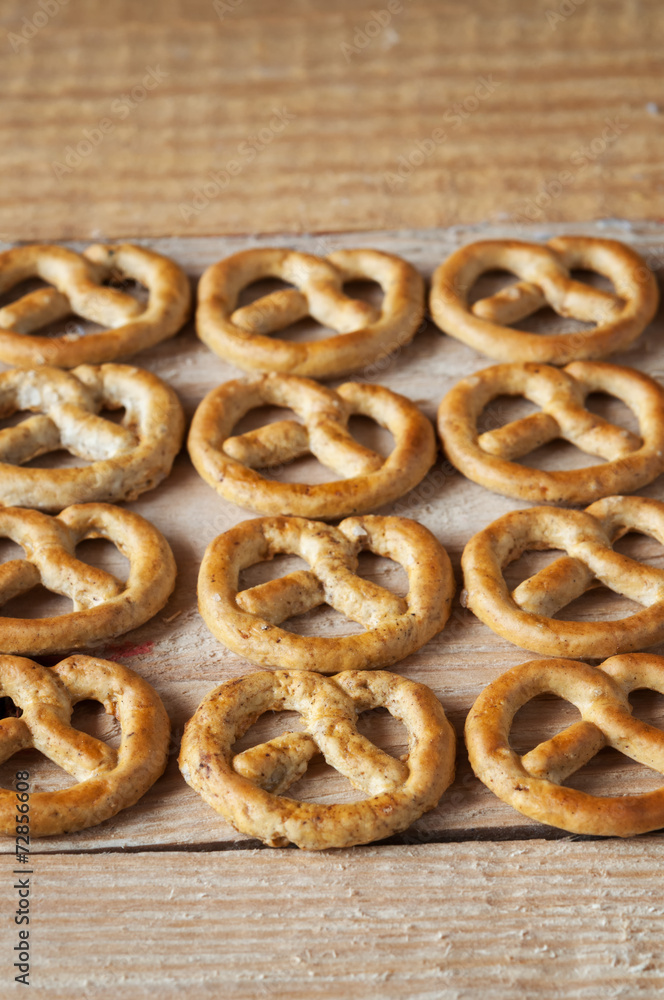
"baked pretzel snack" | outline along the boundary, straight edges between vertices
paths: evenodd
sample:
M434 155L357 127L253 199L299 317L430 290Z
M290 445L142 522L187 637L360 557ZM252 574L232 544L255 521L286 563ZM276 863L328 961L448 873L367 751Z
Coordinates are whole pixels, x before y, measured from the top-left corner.
M500 798L520 812L539 821L578 834L627 837L664 827L664 787L647 793L600 797L562 786L563 782L607 745L664 775L664 731L633 718L628 696L634 690L648 688L664 694L664 658L643 653L611 657L598 667L564 659L534 660L512 668L483 690L467 717L465 735L470 761L475 774ZM548 691L576 705L583 718L521 757L509 745L509 733L516 711L533 698Z
M329 519L368 511L397 499L419 483L436 459L436 442L431 423L411 401L381 386L349 382L332 391L311 380L272 373L250 381L245 379L228 382L211 391L198 407L192 422L188 444L191 459L199 474L224 498L259 513L294 515ZM320 484L290 483L266 479L253 469L277 466L311 454L343 479ZM349 417L359 414L373 419L392 433L396 446L387 459L356 441L348 430ZM282 420L232 438L233 427L250 410L268 404L291 408L302 421Z
M544 245L510 240L480 241L458 249L433 274L429 311L440 329L485 354L500 361L523 361L563 365L571 361L602 358L625 348L635 340L655 315L659 298L656 280L641 257L632 249L617 241L586 237L556 237ZM544 335L510 329L508 325L524 319L548 304L558 315L596 324L594 328L586 331ZM513 272L520 280L491 296L469 304L469 294L477 279L485 272L498 269ZM577 269L594 271L610 279L616 292L608 292L571 278L571 271Z
M170 547L159 531L149 522L135 513L107 504L93 503L68 507L55 518L36 511L18 508L0 508L0 538L8 538L24 548L25 558L0 563L0 607L41 583L49 591L71 598L73 612L51 617L29 619L0 616L0 648L8 653L35 655L58 653L122 634L145 622L164 606L175 584L176 566ZM128 578L124 583L108 572L76 559L75 548L81 541L102 537L110 541L131 562Z
M459 382L444 398L438 410L438 429L450 462L471 480L497 493L529 501L578 505L612 494L632 492L653 481L664 469L664 389L654 380L635 370L600 362L574 362L563 369L535 364L506 364L485 369ZM556 439L566 440L584 452L601 457L605 462L580 469L553 471L525 467L513 461ZM541 411L479 435L477 427L478 419L486 405L500 395L520 395L541 407ZM640 437L586 409L586 397L595 392L607 393L623 401L638 417Z
M283 847L292 842L302 849L314 850L368 843L403 830L435 805L454 778L455 733L431 689L389 672L345 671L329 679L307 671L261 671L221 685L205 698L185 728L179 761L185 780L238 831L260 839L269 846ZM282 794L304 775L310 759L318 753L369 798L351 803L327 805L298 801ZM358 732L356 724L358 713L382 706L407 727L409 741L408 754L399 760L381 750ZM234 756L232 746L264 711L298 711L305 731L288 732Z
M28 293L0 310L0 361L23 367L47 364L68 369L83 363L95 364L129 356L171 337L182 327L190 311L191 293L188 277L173 261L151 250L130 244L104 245L96 244L87 248L82 255L63 247L48 245L20 246L0 254L0 294L26 280L38 277L51 286ZM58 336L35 336L35 331L73 314L106 328L86 335L71 332ZM149 289L149 302L144 305L119 288L109 287L103 283L115 278L135 280Z
M640 497L609 497L590 505L585 512L542 507L508 513L478 533L467 543L462 558L466 605L496 633L523 648L547 655L597 658L640 649L664 640L664 570L644 564L612 550L613 543L630 531L640 532L664 544L664 502ZM552 617L585 591L602 585L645 607L622 620L593 621L569 621ZM562 550L567 553L521 583L511 594L503 577L504 568L528 550Z
M76 779L77 784L60 791L33 792L29 796L29 836L39 837L70 833L98 824L137 802L163 772L166 766L170 727L168 716L156 691L133 671L116 663L83 655L73 655L49 669L22 657L3 655L0 659L0 693L10 698L22 712L21 717L0 719L0 763L19 751L34 747ZM118 750L70 725L73 707L83 700L95 700L103 704L107 714L115 717L121 725L121 741ZM0 833L14 837L17 829L17 795L15 790L0 789Z
M208 268L199 283L196 325L199 338L218 355L245 370L272 371L317 377L333 377L353 370L412 341L424 314L424 281L413 267L397 256L369 249L338 250L324 258L280 248L261 248L239 252ZM325 339L299 343L270 337L275 332L283 329L309 315L338 334ZM269 294L244 307L237 308L238 296L248 285L265 278L280 279L295 286ZM343 284L360 280L375 281L382 287L384 298L381 309L343 294Z
M40 414L0 430L0 503L49 510L59 510L72 503L102 500L114 501L131 500L160 483L170 472L184 434L184 413L175 392L155 375L128 365L107 364L97 367L83 365L69 372L46 366L31 370L15 369L0 373L0 418L7 418L22 410ZM63 449L92 463L88 466L59 468L21 468L21 464L43 454ZM125 408L122 424L101 417L100 410Z
M198 579L199 610L212 633L233 651L258 665L332 673L342 670L386 667L408 656L443 629L448 617L455 586L452 569L446 551L426 528L412 520L394 517L367 516L347 518L336 527L295 517L256 518L242 522L212 541L205 552ZM285 620L326 603L365 628L364 633L333 637L297 635L278 627ZM400 563L408 574L409 590L404 599L355 574L361 551L370 551ZM270 560L278 553L297 554L312 567L239 592L239 573L255 563Z

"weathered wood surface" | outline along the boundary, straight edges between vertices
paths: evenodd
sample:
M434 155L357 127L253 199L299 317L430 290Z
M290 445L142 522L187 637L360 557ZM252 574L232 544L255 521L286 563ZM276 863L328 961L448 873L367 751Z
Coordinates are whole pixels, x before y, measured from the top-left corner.
M359 5L352 0L316 0L285 4L272 0L162 0L44 4L5 0L0 15L2 118L0 122L0 233L11 239L104 238L136 234L150 236L425 227L527 218L537 221L620 217L638 219L663 217L661 43L664 13L657 0L587 3L578 0L480 0L474 4L405 0Z
M170 479L129 506L151 519L171 541L179 567L178 584L167 606L151 623L95 651L135 668L152 683L164 699L174 727L169 770L139 804L98 827L74 835L40 841L34 848L38 852L136 849L185 845L230 845L241 838L182 781L175 760L183 725L206 693L222 681L253 669L249 663L222 647L208 631L197 611L195 593L198 567L206 545L216 535L252 515L223 500L198 477L184 452ZM507 667L532 659L532 655L499 638L462 608L457 597L450 622L440 635L395 668L409 677L430 685L444 704L459 736L458 777L436 810L421 819L405 836L415 842L426 841L556 836L557 832L533 823L498 800L471 775L461 737L465 716L481 689ZM440 460L423 484L404 499L381 511L411 515L430 528L450 551L460 589L459 557L468 537L502 513L525 505L493 494L453 473ZM412 344L352 377L380 382L414 399L433 418L439 400L457 379L492 362L449 337L441 336L430 322ZM134 359L175 386L189 415L208 390L241 373L211 354L188 328L176 338ZM279 242L320 253L339 247L369 245L401 253L428 276L437 263L457 245L475 239L475 231L454 230L396 235L367 233L320 238L292 238ZM603 793L617 793L657 786L660 777L605 750L574 779L577 786ZM178 259L195 279L205 265L237 249L277 240L218 239L156 241L150 244ZM552 700L534 702L519 715L515 741L524 752L574 718L577 710ZM658 226L616 227L586 224L573 231L621 237L641 249L653 270L659 268L664 252L664 232ZM661 321L657 321L619 361L664 377ZM298 794L326 801L351 794L345 782L314 763ZM576 603L574 615L624 616L630 602L596 591ZM297 631L343 633L356 627L327 608L290 622ZM403 752L403 739L399 725L377 712L365 731L396 752ZM390 561L367 558L361 570L388 587L401 586L403 573ZM34 773L35 789L55 786L67 777L32 754L23 756ZM638 694L637 711L650 721L664 723L661 697ZM562 446L548 449L548 462L586 461ZM288 563L274 563L252 571L254 581L283 573ZM661 548L645 540L638 548L653 564L662 565ZM0 784L8 784L15 772L18 757L0 767ZM570 227L515 232L541 239ZM312 460L297 469L298 474L326 475ZM88 716L86 724L108 732L107 720ZM267 716L257 729L261 739L276 723ZM640 493L661 498L661 479ZM515 233L514 229L483 229L483 236ZM508 411L497 407L492 418L503 421ZM110 566L121 572L120 559L110 556Z
M34 862L32 993L54 1000L139 1000L143 998L226 997L236 1000L328 998L332 1000L462 1000L489 996L504 1000L522 996L550 1000L658 997L664 988L662 842L648 838L633 842L469 844L366 848L312 855L294 851L143 854L129 857L81 856L41 857ZM7 875L0 887L4 949L12 948L17 928L9 926L16 894ZM3 997L23 995L7 974Z

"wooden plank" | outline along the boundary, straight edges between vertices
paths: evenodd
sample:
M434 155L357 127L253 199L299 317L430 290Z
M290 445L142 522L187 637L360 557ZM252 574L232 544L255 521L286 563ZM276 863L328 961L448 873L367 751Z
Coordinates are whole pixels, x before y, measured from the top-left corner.
M630 842L429 845L412 849L403 847L365 848L312 855L294 851L248 851L211 854L166 853L116 857L41 857L33 863L31 914L31 983L37 994L56 1000L83 997L95 1000L219 996L240 1000L262 998L352 1000L453 1000L490 995L501 1000L521 995L556 1000L659 996L664 988L662 841L645 838ZM10 871L1 880L3 997L20 995L20 986L11 982L12 949L18 938L11 918L17 902Z
M176 0L59 5L51 16L18 0L6 0L0 18L4 58L0 67L4 113L0 128L2 234L13 239L185 235L423 227L525 218L541 221L612 217L662 218L661 37L664 13L657 0L564 5L546 0L439 4L431 0L360 6L351 0L311 0L305 7L268 0Z
M196 474L186 454L181 454L170 479L129 506L154 522L172 543L180 571L176 590L165 610L143 627L95 650L139 670L161 693L174 724L169 771L137 806L92 830L39 842L37 851L133 849L173 845L229 845L240 839L183 781L174 763L182 728L204 695L220 682L253 669L246 661L226 650L211 636L197 612L195 594L198 567L206 545L214 536L252 515L219 498ZM416 842L447 839L550 836L555 834L505 806L471 775L461 737L465 716L482 688L504 669L533 657L499 638L461 607L457 597L447 629L395 669L432 687L444 704L459 736L458 777L436 810L421 819L406 836ZM489 493L439 462L427 479L406 498L380 511L413 515L435 533L451 553L460 590L459 558L468 537L499 515L524 504ZM443 394L461 377L491 362L436 330L430 322L412 344L352 377L381 383L416 400L431 418ZM241 373L206 350L189 327L178 337L134 359L174 384L189 416L204 394L216 385ZM477 237L473 229L399 234L345 234L328 238L300 237L277 241L320 254L335 247L367 245L401 253L427 275L454 248ZM658 776L605 751L576 779L586 790L616 794L658 786ZM179 260L195 279L205 265L238 249L276 241L264 237L252 239L159 240L150 244ZM575 711L552 700L535 702L521 713L515 738L524 751L572 720ZM642 250L653 269L659 268L664 244L662 227L643 224L634 229L586 224L574 230L627 239ZM632 349L614 359L664 377L661 320L655 322ZM322 802L352 795L345 782L316 765L297 793ZM0 785L10 783L19 759L29 762L36 788L59 787L64 777L56 768L38 763L35 753L12 759L0 768ZM628 602L590 594L576 605L576 616L596 614L608 618L626 613ZM366 724L368 733L383 745L402 753L403 732L378 712ZM292 622L291 627L343 634L350 624L328 609ZM389 561L367 559L362 571L389 587L399 586L401 575ZM546 229L484 228L482 236L517 235L541 239L565 231L564 225ZM638 711L655 724L664 722L661 697L637 697ZM661 549L653 542L642 547L645 556L661 566ZM108 733L107 722L87 713L82 724ZM274 721L267 719L255 730L258 740L265 738ZM644 495L662 497L661 480L640 492ZM301 470L320 477L323 471L312 461ZM263 568L263 577L277 570L277 563ZM12 850L12 844L4 841L1 850ZM554 452L555 462L568 452Z

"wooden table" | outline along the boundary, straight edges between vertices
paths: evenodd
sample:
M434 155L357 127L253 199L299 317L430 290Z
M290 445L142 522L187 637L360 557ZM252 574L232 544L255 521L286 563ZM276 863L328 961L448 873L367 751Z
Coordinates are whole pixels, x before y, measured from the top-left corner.
M323 254L338 247L369 245L400 252L426 275L455 247L483 235L537 238L570 231L622 238L639 248L655 271L662 262L661 153L656 30L663 18L656 4L580 6L559 22L553 5L406 3L361 51L354 52L374 15L342 2L293 7L223 0L216 13L208 3L62 6L24 45L7 36L5 165L0 233L7 241L133 237L176 258L195 280L207 264L239 248L280 243ZM461 737L465 715L482 687L507 667L532 657L494 635L457 602L446 630L398 667L405 675L432 686L459 734L458 777L439 805L393 843L315 855L262 849L235 833L185 785L174 763L183 723L214 684L252 668L212 639L195 609L196 573L207 541L249 515L218 498L181 454L168 481L129 506L150 518L170 539L180 569L176 590L163 613L131 634L95 650L137 670L159 690L174 724L168 771L138 805L91 831L38 843L34 859L33 988L48 998L192 996L371 998L561 997L652 996L663 988L661 839L657 834L625 842L574 838L530 821L501 803L471 775ZM355 376L379 382L416 400L428 416L456 379L491 363L428 324L408 348ZM451 554L460 587L459 553L472 532L520 503L487 493L456 473L381 511L411 514L434 531ZM177 338L134 359L175 385L189 416L207 390L238 373L202 348L189 325ZM578 777L578 788L617 793L657 786L658 778L606 751ZM550 699L521 712L516 741L525 749L573 719L573 711ZM660 321L616 360L664 377ZM0 898L4 933L2 982L11 996L14 892L8 856ZM301 794L326 802L349 793L341 781L316 764ZM113 125L69 173L54 167L92 131L106 117ZM589 595L576 604L576 616L619 616L629 603ZM379 713L365 731L396 753L403 735ZM362 570L384 585L400 586L400 573L390 562L367 558ZM344 632L350 625L324 610L293 627ZM664 722L660 698L637 697L635 711L657 724ZM107 718L86 709L79 724L113 738ZM30 757L31 770L46 787L58 787L61 775ZM15 3L3 12L4 28L16 35L27 12ZM472 112L456 124L445 113L472 97ZM148 69L168 74L137 101ZM428 156L425 142L439 126L449 132ZM658 546L646 542L638 553L662 565ZM17 765L14 759L0 768L0 784L8 785ZM616 115L630 130L601 137ZM118 573L122 563L106 550L97 556ZM501 85L475 96L481 76ZM242 169L224 181L229 162L240 157ZM213 170L220 191L203 190ZM639 493L662 496L659 482ZM606 215L630 220L580 222Z

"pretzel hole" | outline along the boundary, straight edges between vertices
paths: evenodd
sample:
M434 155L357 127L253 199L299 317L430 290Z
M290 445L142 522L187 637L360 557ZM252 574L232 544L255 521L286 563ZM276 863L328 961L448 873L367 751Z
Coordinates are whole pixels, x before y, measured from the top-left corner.
M25 553L23 547L8 538L0 538L0 564L10 561L25 559Z
M21 463L21 468L49 469L68 468L80 468L89 466L91 462L90 460L77 456L62 448L59 448L54 450L46 452L27 461Z
M597 585L572 601L552 617L560 620L588 622L615 621L628 617L643 609L642 605L601 585Z
M612 280L608 276L596 271L590 269L581 268L577 269L572 269L570 273L571 279L612 294L617 294L616 288Z
M325 603L309 611L283 622L280 627L295 634L306 636L321 636L332 635L336 636L360 634L365 631L362 625L353 621L337 610Z
M272 580L278 579L296 571L310 570L309 564L305 560L294 554L286 553L275 555L272 560L257 563L242 570L239 576L239 590L249 589Z
M602 465L606 460L599 456L590 456L570 442L562 439L557 439L534 450L529 454L518 459L519 464L525 467L549 471L559 471L588 468L589 466Z
M537 550L529 549L503 568L503 576L510 591L514 590L519 584L533 576L560 557L564 557L566 553L560 550L552 549Z
M112 715L107 713L102 703L92 700L86 700L77 703L74 707L70 723L72 727L102 741L115 749L120 747L122 733L119 721Z
M42 584L38 584L26 592L11 599L0 608L0 617L7 617L33 619L39 619L71 613L74 605L68 597L48 591Z
M506 425L540 411L540 407L523 396L515 395L499 395L489 402L482 411L477 422L478 434L490 432Z
M16 706L10 697L4 696L0 698L0 720L6 718L20 718L23 713L21 708Z
M237 298L235 309L238 309L248 305L263 297L268 296L276 292L288 289L295 289L296 286L292 284L277 278L259 278L259 279L242 288Z
M517 283L520 279L512 272L501 269L491 269L480 274L468 292L467 299L469 306L481 299L493 296L499 291Z
M614 425L627 430L640 437L639 421L633 410L619 398L607 393L599 392L593 392L586 398L585 405L586 409L598 415Z
M149 289L138 280L124 275L118 271L112 271L109 277L101 283L105 287L110 287L120 291L134 299L142 305L147 307L149 300Z
M546 692L538 695L527 702L515 714L510 732L509 741L511 748L522 757L540 744L552 738L574 723L581 720L581 713L574 704L550 692Z
M399 562L376 554L370 551L364 551L359 554L356 575L383 587L398 596L404 597L408 594L409 584L407 573Z
M394 437L388 429L367 416L357 414L351 416L348 423L348 429L352 436L357 442L381 455L386 459L392 453L396 445Z
M130 570L130 562L112 542L106 539L99 538L97 539L87 539L80 542L76 547L76 557L81 561L96 568L103 570L111 574L121 581L126 583Z
M43 280L37 277L32 277L18 282L11 287L0 293L0 309L1 309L15 302L24 296L42 289L52 289L54 286Z
M664 546L656 539L651 536L635 531L629 531L613 543L614 551L640 562L657 568L664 569Z
M376 281L368 279L355 279L343 283L342 290L347 297L364 302L378 309L382 308L382 304L384 299L384 293L380 284Z
M664 782L662 775L652 769L633 760L611 747L605 747L577 771L566 779L563 785L600 797L630 795L640 794L661 788Z

